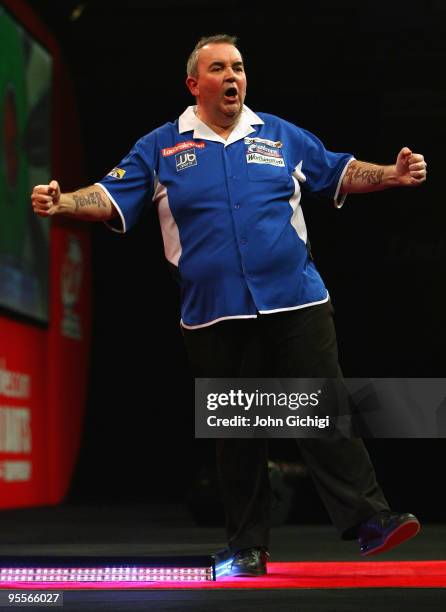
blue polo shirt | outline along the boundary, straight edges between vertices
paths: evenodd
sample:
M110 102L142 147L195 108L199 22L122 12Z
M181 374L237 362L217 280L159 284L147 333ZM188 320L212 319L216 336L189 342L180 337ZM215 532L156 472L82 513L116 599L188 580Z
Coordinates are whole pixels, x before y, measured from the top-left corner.
M227 319L256 317L258 313L266 314L301 308L328 301L328 293L307 249L307 233L300 203L302 189L333 199L337 205L341 182L352 154L328 152L314 135L276 116L252 112L246 105L237 124L226 141L195 116L194 107L189 107L177 121L165 124L141 138L129 153L98 185L107 193L120 215L109 227L123 233L136 223L143 208L150 200L157 208L163 237L166 259L178 268L181 281L181 324L187 328L199 328Z

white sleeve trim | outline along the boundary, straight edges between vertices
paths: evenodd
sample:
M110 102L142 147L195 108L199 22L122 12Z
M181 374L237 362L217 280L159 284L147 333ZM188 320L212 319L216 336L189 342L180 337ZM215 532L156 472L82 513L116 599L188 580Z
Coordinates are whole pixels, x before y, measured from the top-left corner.
M336 191L334 197L334 204L335 208L340 209L343 205L348 194L346 193L341 195L340 199L338 199L343 179L346 173L347 169L351 162L355 161L357 158L351 157L346 164L340 177L338 183Z
M105 225L111 230L117 233L125 233L127 230L124 216L119 206L115 200L105 186L98 182L94 184L102 188L102 189L106 194L116 209L120 216L122 229L114 228L109 222L105 221Z
M294 168L292 175L295 178L300 182L306 182L306 177L304 173L302 172L302 168L303 160L301 160L298 165Z

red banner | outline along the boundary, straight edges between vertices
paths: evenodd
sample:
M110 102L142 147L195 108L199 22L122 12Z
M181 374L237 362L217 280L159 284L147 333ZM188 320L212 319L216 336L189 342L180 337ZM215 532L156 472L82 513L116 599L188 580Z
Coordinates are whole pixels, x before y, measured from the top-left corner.
M31 505L48 498L48 482L46 478L48 467L47 422L45 372L47 358L46 333L29 325L0 319L0 507Z

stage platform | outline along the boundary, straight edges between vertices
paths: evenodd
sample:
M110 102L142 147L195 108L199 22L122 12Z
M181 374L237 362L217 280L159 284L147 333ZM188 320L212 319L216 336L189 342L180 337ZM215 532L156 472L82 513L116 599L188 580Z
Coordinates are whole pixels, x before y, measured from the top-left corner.
M287 525L272 529L271 552L272 561L271 586L258 579L225 579L211 588L186 589L167 584L161 588L113 590L109 589L65 590L63 610L93 612L101 610L126 611L152 610L161 611L225 611L287 612L292 610L334 612L366 611L393 612L397 606L406 611L438 611L446 609L446 588L392 587L392 580L384 580L386 572L405 574L406 569L414 574L413 568L426 568L428 560L435 562L432 566L441 572L446 560L446 524L426 524L416 538L385 554L364 560L359 555L357 542L342 542L330 525ZM197 527L186 508L176 504L103 504L91 505L72 504L55 507L0 511L0 555L7 556L87 556L91 555L104 556L209 555L225 545L222 527ZM282 587L278 577L284 575L286 564L294 562L301 578L311 578ZM373 576L376 581L354 581L359 571L362 576ZM0 606L0 611L13 609ZM338 580L341 573L347 580Z

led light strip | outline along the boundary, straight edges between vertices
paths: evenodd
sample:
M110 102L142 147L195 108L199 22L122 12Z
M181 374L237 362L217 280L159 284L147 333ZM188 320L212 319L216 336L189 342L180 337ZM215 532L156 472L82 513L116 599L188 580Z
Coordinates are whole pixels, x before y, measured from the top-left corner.
M103 558L97 559L90 557L81 559L77 557L53 558L32 557L28 558L0 558L0 585L7 583L80 582L140 582L181 581L185 582L196 581L212 581L216 579L215 566L213 557L157 557L129 559L115 558Z
M190 568L186 570L179 568L168 569L164 568L91 568L71 568L63 570L59 568L46 568L42 569L34 568L25 569L17 568L5 568L0 571L0 581L15 581L38 582L58 581L62 582L77 581L97 582L106 581L144 581L175 580L186 581L197 580L201 581L212 580L212 569L196 568Z

